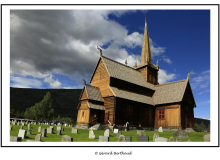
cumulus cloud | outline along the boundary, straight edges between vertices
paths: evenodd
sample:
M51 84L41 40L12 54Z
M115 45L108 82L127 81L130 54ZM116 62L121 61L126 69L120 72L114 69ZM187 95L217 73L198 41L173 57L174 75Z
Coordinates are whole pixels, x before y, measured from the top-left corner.
M192 83L191 84L193 89L197 90L201 90L201 92L199 92L199 95L204 94L202 93L209 92L210 90L210 70L205 70L207 71L204 71L200 73L194 73L192 76L191 74L192 78L190 79Z
M166 56L164 56L162 57L165 62L169 64L170 64L174 63L170 60L171 59Z
M45 78L44 81L45 82L49 83L51 88L61 88L62 84L57 80L54 80L52 75L50 75L50 76Z
M172 73L168 73L166 70L160 69L158 72L158 80L159 84L161 84L166 83L175 79L176 78L176 74Z
M127 60L129 66L133 67L135 62L135 53L128 53L127 48L142 47L143 34L136 32L129 34L127 28L114 21L109 19L110 14L114 15L118 17L135 12L134 10L54 10L11 10L10 15L10 71L11 75L17 74L21 76L31 76L35 78L40 78L46 80L43 82L50 83L51 88L59 88L62 84L57 80L49 82L50 76L53 74L60 74L81 82L83 78L88 82L99 58L99 52L95 46L103 46L107 45L107 47L103 49L103 55L123 63ZM165 47L160 47L150 39L152 56L163 54L165 51ZM140 61L140 56L136 56L138 65Z
M33 78L22 77L16 76L10 76L10 81L11 79L12 83L11 87L22 88L37 88L41 87L42 83L41 81Z

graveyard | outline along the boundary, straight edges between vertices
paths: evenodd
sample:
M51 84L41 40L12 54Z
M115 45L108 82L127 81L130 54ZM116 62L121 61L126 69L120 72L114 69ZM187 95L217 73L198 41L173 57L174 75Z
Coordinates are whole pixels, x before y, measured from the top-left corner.
M104 130L93 130L92 136L90 136L90 135L92 131L88 129L76 129L73 127L63 126L51 125L39 124L33 125L35 124L29 124L29 128L31 125L31 130L28 129L28 124L26 124L21 128L24 130L20 130L22 125L21 123L18 125L10 125L12 129L10 131L10 136L15 136L12 138L19 137L17 136L24 133L22 132L26 132L26 136L24 136L21 140L21 142L28 142L35 141L36 135L38 140L40 135L41 136L40 141L43 142L63 142L67 141L62 139L65 134L67 137L63 138L72 138L71 142L100 142L101 138L105 138L106 133L106 131ZM160 142L164 140L172 139L172 141L177 142L175 141L185 142L189 141L194 142L204 142L204 136L211 133L203 132L187 132L185 133L189 136L187 137L175 137L178 136L176 131L166 131L160 132L157 130L136 130L124 131L120 130L116 132L112 131L109 130L107 134L109 134L108 141L111 142L119 142L117 141L126 142L125 138L129 137L129 142L137 142L142 141L142 142L146 141L143 139L147 138L149 142L159 141ZM46 133L43 137L43 129ZM155 139L155 135L159 135L159 139L157 136ZM23 131L20 133L18 130ZM105 139L102 141L106 141L106 140ZM180 138L181 140L178 139Z

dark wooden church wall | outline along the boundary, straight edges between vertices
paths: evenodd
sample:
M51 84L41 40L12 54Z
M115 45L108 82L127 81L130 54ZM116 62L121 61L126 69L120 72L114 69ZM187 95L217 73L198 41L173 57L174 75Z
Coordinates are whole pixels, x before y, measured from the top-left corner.
M147 67L147 77L148 75L147 80L148 82L153 84L156 85L157 85L158 79L158 74L157 76L158 72L157 70L150 67Z
M153 90L140 86L134 84L121 80L111 77L110 80L110 86L118 88L132 92L148 96L152 97L152 96L154 92Z
M194 108L191 104L184 102L182 102L181 105L181 126L184 128L194 128Z
M141 126L142 127L153 127L154 125L154 111L153 106L149 106L149 105L124 99L120 98L116 98L116 106L115 113L116 111L115 118L115 124L118 125L123 125L127 122L129 122L130 126L133 126L138 127L140 124ZM146 122L144 115L144 111L145 109L149 109L149 118L146 120L149 122L145 123L143 122ZM133 114L129 115L127 110L129 105L132 106L132 113Z

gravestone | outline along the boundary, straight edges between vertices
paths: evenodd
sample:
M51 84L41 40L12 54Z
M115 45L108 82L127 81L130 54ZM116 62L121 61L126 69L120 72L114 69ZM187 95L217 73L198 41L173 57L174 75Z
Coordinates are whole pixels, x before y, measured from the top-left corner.
M137 130L137 134L140 135L141 132L145 130Z
M62 128L59 126L57 126L57 130L61 130Z
M47 127L47 133L52 134L53 134L53 128L49 127L48 129Z
M61 130L57 130L57 135L61 135Z
M138 142L149 142L149 137L147 136L138 136L137 138Z
M141 131L140 136L146 136L146 133L143 131Z
M105 136L99 136L99 142L109 142L109 137Z
M119 129L114 129L114 133L118 133Z
M41 127L42 126L38 127L38 132L41 132Z
M167 142L174 142L174 138L172 137L170 137Z
M117 137L118 137L123 133L117 133Z
M10 126L10 130L12 130L13 126Z
M127 122L126 125L126 131L130 131L129 122Z
M156 139L155 137L155 142L167 142L168 138L161 137L157 137Z
M203 136L204 142L210 142L210 134L205 135Z
M182 138L178 138L177 137L176 142L183 142L183 139Z
M64 135L62 138L62 142L73 142L73 138L67 135Z
M153 138L154 143L155 142L155 138L159 137L159 134L158 133L154 133Z
M20 138L25 139L26 137L26 135L27 131L22 129L19 129L18 137L22 137Z
M52 127L51 125L50 128L54 129L53 125Z
M41 141L41 137L42 135L41 134L37 134L35 137L35 141Z
M10 136L10 142L21 142L22 140L22 138L20 137L14 136Z
M17 125L20 125L19 121L18 123L17 121Z
M106 129L104 133L105 138L106 137L109 137L110 135L110 130L108 129Z
M173 133L173 137L189 137L189 133L185 132L185 130L178 130L177 132Z
M126 142L125 137L124 135L120 135L118 139L118 142Z
M25 124L26 123L22 122L22 126L25 126Z
M126 143L127 142L131 142L132 138L131 136L125 136Z
M190 139L186 142L192 142Z
M95 135L92 129L90 129L89 134L89 139L95 139Z
M42 137L46 137L47 131L47 129L41 129L41 131Z
M78 133L78 129L76 129L72 128L72 132L70 133Z
M162 127L159 127L158 132L163 132L163 131Z
M15 125L15 121L14 122L13 120L12 125Z
M31 134L30 128L31 126L29 123L28 126L27 134Z
M23 129L23 126L21 124L20 129Z

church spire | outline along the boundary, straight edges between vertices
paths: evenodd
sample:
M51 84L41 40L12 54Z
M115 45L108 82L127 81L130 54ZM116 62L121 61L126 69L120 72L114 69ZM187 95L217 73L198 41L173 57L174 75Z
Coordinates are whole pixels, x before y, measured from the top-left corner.
M150 45L148 30L147 25L147 13L146 11L145 18L145 26L144 33L143 44L142 49L141 60L140 64L145 64L146 61L151 64L152 64L151 54Z

